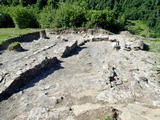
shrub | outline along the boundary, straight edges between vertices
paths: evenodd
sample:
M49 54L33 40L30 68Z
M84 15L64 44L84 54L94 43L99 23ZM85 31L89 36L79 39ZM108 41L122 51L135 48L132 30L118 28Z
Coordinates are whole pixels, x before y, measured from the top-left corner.
M13 27L14 27L14 25L12 19L8 13L0 11L0 28Z
M150 33L149 37L156 38L160 37L160 33L156 32L151 32L153 33Z
M5 27L14 27L14 24L12 19L9 14L9 7L6 6L0 5L0 28Z
M47 0L37 0L37 4L36 2L38 8L41 9L47 4Z
M43 28L48 28L52 27L52 23L54 22L54 18L55 16L56 10L52 9L53 8L46 6L48 7L45 7L39 15L39 23L42 29Z
M148 37L149 35L149 28L144 21L136 20L127 20L126 25L127 26L125 26L127 30L131 32L133 34L140 35L144 37Z
M29 9L26 7L16 6L18 7L13 7L12 9L11 16L14 22L15 26L15 27L20 28L30 28L28 27L34 28L38 27L38 23L36 18L36 14L35 16L33 9Z
M53 7L54 8L58 8L58 4L59 0L48 0L47 3L48 5Z
M89 10L86 15L87 22L86 25L88 27L99 27L110 30L111 25L113 24L114 16L112 11L111 11L107 8L104 10Z
M105 16L102 11L98 10L89 10L86 15L87 22L86 25L88 27L102 27L105 22Z
M60 4L62 5L58 8L60 9L57 9L55 17L54 26L54 27L61 28L79 27L81 27L86 20L85 17L85 10L82 8L78 6L69 4L65 3L67 4Z

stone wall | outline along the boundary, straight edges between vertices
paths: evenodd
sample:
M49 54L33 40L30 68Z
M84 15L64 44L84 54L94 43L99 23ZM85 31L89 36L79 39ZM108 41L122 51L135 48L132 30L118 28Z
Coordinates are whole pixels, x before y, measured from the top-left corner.
M85 28L75 28L71 29L61 29L53 30L47 29L46 32L48 34L54 34L58 35L63 34L77 34L82 33L91 34L93 34L91 35L100 33L105 34L106 32L106 30L98 28L91 28L93 29Z
M23 72L13 80L13 81L0 95L0 101L1 101L8 98L9 97L14 93L19 91L19 89L23 87L28 83L30 82L38 76L47 70L49 70L54 65L58 63L58 59L55 57L51 58L44 58L41 63L36 65L29 69L24 72Z
M15 41L22 42L30 42L34 40L38 40L40 37L40 32L38 32L40 31L36 32L25 34L19 37L10 38L3 43L4 44L0 44L0 50L6 50L8 48L9 44L13 43L11 42L17 42Z

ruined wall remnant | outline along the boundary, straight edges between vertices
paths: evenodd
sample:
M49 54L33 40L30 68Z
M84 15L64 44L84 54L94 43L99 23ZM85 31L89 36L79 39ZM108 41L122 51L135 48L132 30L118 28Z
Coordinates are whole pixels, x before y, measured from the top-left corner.
M77 48L78 47L77 44L77 40L75 43L70 46L66 46L66 47L61 57L64 58L69 56L71 52Z
M8 48L9 44L13 43L14 42L30 42L34 40L38 40L40 37L40 32L35 32L31 33L25 34L19 37L10 38L7 40L2 44L0 44L0 50L6 50Z
M41 63L36 65L29 69L24 72L23 72L13 80L13 82L8 86L9 87L4 90L6 91L3 91L0 95L0 100L1 102L4 98L5 99L10 96L14 93L18 91L19 91L19 89L23 87L28 83L30 82L38 76L47 70L48 70L55 65L58 61L56 57L51 58L47 58L47 56Z

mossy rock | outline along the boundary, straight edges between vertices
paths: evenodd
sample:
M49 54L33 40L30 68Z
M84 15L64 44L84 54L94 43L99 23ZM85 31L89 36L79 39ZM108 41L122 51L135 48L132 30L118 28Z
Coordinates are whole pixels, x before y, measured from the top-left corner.
M9 51L22 51L23 49L20 44L19 42L15 42L11 43L8 47Z

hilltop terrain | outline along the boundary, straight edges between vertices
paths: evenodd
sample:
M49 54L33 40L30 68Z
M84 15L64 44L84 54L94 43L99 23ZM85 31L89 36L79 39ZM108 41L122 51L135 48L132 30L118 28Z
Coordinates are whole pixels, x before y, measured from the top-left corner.
M12 50L5 50L1 51L0 66L0 119L3 120L56 120L103 120L107 119L116 120L160 120L160 90L159 69L160 65L158 60L159 56L157 53L149 52L147 50L147 46L143 40L139 37L131 35L129 32L122 32L119 34L106 34L105 30L101 29L91 29L83 30L77 29L79 30L64 30L56 31L48 30L41 32L41 37L37 39L32 39L29 41L21 41L20 44L23 49L22 51Z

